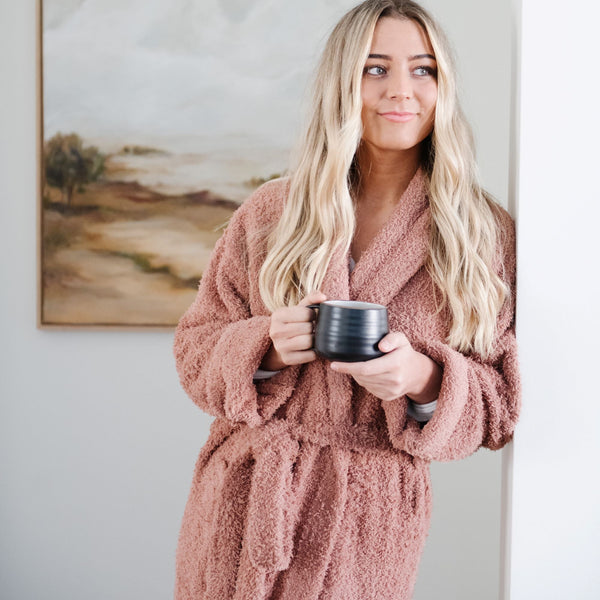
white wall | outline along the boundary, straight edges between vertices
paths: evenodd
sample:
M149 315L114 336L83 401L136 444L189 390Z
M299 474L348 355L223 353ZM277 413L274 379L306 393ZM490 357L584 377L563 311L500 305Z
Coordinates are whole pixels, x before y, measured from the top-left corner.
M598 235L600 215L600 193L597 180L598 172L600 121L597 63L600 52L600 5L584 0L573 0L567 7L557 0L523 0L519 155L518 166L518 334L524 382L523 414L514 445L511 572L509 578L511 600L594 600L600 598L600 432L600 393L598 384L600 323L598 311L600 297Z
M0 261L0 328L3 340L0 358L0 596L3 600L167 598L171 596L176 538L197 452L206 438L209 421L180 391L171 356L171 333L136 332L40 331L36 329L36 152L35 2L0 3L0 221L3 225ZM480 600L497 600L500 506L500 454L484 451L465 461L434 466L434 518L415 594L416 600L430 600L441 597ZM504 204L507 190L509 77L508 2L489 4L470 0L451 3L431 0L425 3L439 16L457 46L464 84L465 104L478 136L484 182Z

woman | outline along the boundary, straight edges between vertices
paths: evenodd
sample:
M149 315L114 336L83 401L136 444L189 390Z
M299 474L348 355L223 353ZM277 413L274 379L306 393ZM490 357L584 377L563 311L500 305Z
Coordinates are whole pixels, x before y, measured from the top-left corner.
M329 38L317 76L312 116L292 177L265 184L237 210L215 249L195 300L176 330L175 355L183 388L202 409L217 417L198 461L180 535L177 559L176 599L410 599L429 524L431 502L428 462L463 458L483 446L498 450L511 439L521 401L514 329L514 225L509 215L486 196L477 181L471 138L456 99L454 71L443 35L420 5L403 0L367 0L344 16ZM388 307L390 332L381 342L382 357L363 363L329 363L312 352L312 312L306 305L329 298L371 301Z

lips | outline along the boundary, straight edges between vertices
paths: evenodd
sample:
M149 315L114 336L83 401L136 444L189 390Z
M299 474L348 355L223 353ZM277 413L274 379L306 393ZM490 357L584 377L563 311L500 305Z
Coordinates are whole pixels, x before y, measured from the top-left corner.
M397 112L393 111L391 112L379 113L382 117L388 120L393 122L402 123L407 122L413 119L417 115L411 112Z

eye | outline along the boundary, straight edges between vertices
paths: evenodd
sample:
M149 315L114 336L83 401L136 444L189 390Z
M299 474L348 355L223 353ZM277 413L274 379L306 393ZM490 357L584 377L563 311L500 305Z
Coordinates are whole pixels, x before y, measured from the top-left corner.
M381 76L386 74L387 72L385 68L381 66L377 65L375 66L369 66L365 67L364 72L364 74L366 74L374 76Z
M435 76L437 71L433 68L428 66L419 66L414 69L413 73L416 75L420 77L429 76Z

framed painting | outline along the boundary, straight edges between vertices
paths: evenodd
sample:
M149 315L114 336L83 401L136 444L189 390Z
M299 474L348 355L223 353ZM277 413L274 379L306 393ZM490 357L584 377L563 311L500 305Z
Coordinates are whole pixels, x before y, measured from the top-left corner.
M44 327L173 327L194 298L213 247L234 210L261 183L284 173L301 116L306 85L329 26L354 2L306 0L300 16L296 6L262 0L39 0L40 72L39 326Z

